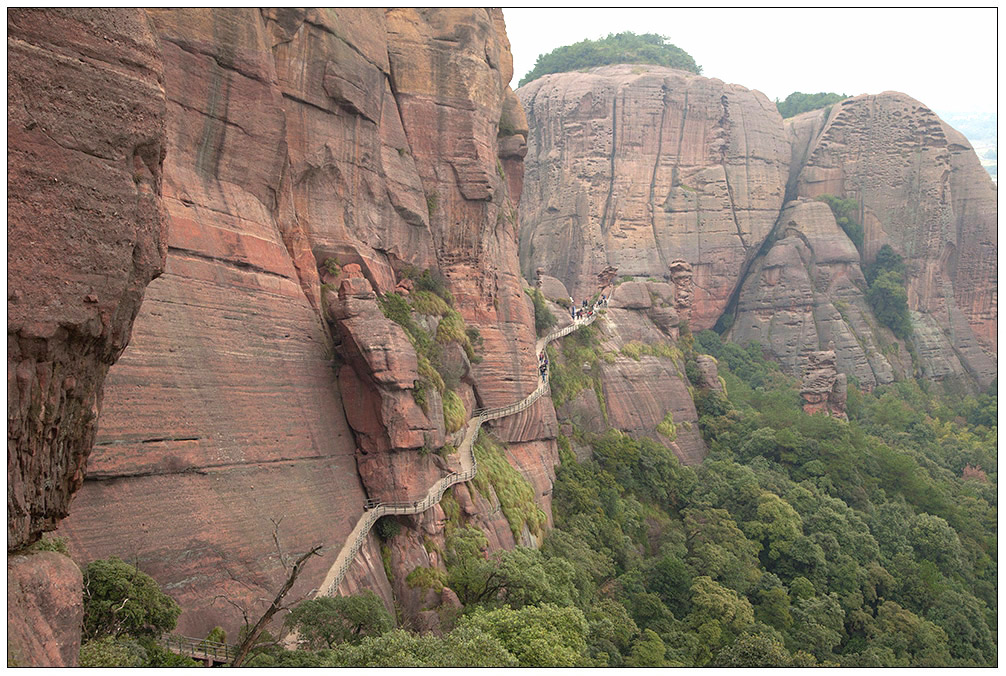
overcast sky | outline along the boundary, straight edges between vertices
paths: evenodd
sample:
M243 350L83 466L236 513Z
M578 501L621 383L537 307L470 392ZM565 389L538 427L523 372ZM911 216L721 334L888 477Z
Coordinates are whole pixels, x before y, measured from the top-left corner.
M563 45L625 31L659 33L690 54L703 69L701 74L762 91L771 99L783 99L794 90L808 93L827 91L851 95L896 90L909 94L938 112L996 112L997 69L996 9L645 9L503 9L514 61L513 87L533 67L538 55Z

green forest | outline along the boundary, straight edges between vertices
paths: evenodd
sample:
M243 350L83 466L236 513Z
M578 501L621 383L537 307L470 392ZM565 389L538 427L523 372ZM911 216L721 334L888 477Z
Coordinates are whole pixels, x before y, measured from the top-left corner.
M483 532L463 522L450 492L442 503L448 516L446 570L418 568L408 575L409 586L453 589L464 609L441 614L444 635L419 635L395 624L374 594L302 602L285 620L305 640L300 651L284 650L266 633L250 659L249 666L955 666L989 666L997 664L997 385L978 395L944 394L938 385L908 380L867 392L849 387L846 421L803 413L797 383L764 358L760 346L726 343L710 330L669 345L642 346L643 353L685 364L710 457L697 467L682 466L668 448L650 438L635 439L614 430L595 436L574 427L573 438L558 437L561 461L553 491L554 524L538 549L520 547L486 556ZM580 366L614 358L600 350L596 327L588 325L551 349L556 400L596 383ZM492 453L503 457L501 443L482 433L480 462L501 498L515 534L524 522L541 534L542 517L518 473L490 471ZM142 652L137 643L178 614L169 608L135 637L104 629L108 622L90 619L81 662L96 666ZM717 358L726 394L703 388L694 360L699 352ZM577 461L572 446L590 447L590 460ZM384 538L398 537L399 528L378 528Z
M829 92L821 92L813 94L808 94L800 92L793 92L782 101L776 100L776 105L783 118L789 118L807 111L820 109L848 98L848 95Z
M640 35L632 32L623 32L595 40L586 39L572 45L562 46L546 54L539 55L533 69L519 81L519 87L547 74L573 71L610 64L633 63L659 65L701 74L702 69L687 52L670 43L666 37L650 33Z

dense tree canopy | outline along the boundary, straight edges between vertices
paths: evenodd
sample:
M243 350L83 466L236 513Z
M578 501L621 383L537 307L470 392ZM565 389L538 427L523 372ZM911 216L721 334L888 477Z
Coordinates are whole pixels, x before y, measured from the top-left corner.
M84 602L84 614L83 637L87 639L128 634L134 637L150 636L155 637L174 628L181 609L173 599L162 592L157 583L148 575L117 557L93 561L83 570Z
M641 34L623 32L595 40L586 39L578 43L557 48L548 54L539 55L534 68L520 80L519 87L550 73L568 72L598 66L622 63L635 63L665 66L700 74L701 68L688 53L668 42L668 38L653 33Z
M793 92L782 101L775 100L777 107L783 118L789 118L801 113L822 108L848 98L847 94L841 94L821 92L814 94L808 94L800 92Z

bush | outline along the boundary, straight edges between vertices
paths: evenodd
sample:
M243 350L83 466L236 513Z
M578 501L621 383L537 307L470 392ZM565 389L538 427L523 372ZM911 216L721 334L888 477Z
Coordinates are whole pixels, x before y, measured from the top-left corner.
M86 639L127 634L137 637L149 636L156 637L175 628L181 609L172 598L163 593L153 578L116 557L93 561L85 569L83 575L84 599L84 612L83 635Z
M87 668L100 667L143 667L146 660L146 653L137 640L128 638L118 638L109 634L100 638L87 641L81 645L79 656L79 666Z
M546 335L549 329L556 325L557 321L555 317L548 308L544 297L539 289L528 290L525 291L533 301L535 318L535 324L536 332L539 337Z
M48 551L60 553L69 557L69 551L65 537L59 537L49 536L44 534L39 540L24 549L23 553L30 553Z
M901 275L895 272L887 271L880 274L871 284L866 297L878 321L890 328L896 337L903 339L908 338L912 332L912 327L907 302L907 293Z
M848 98L847 94L825 93L807 94L800 92L793 92L782 102L776 101L777 108L784 119L809 111L822 108Z
M635 63L659 65L700 74L701 68L687 52L668 42L666 37L650 33L640 35L632 32L624 32L617 34L610 34L605 38L597 40L586 40L558 48L547 54L539 55L534 68L520 80L519 87L550 73L567 72L604 65L623 63Z
M663 420L656 427L656 431L672 442L676 440L676 429L673 417L673 411L668 411Z
M302 602L292 610L285 620L285 626L297 631L302 639L313 649L331 648L340 643L358 643L366 636L379 636L393 628L395 624L380 599L373 591L368 590L361 594L342 597L322 597Z
M861 252L864 238L864 229L858 218L859 204L855 199L849 198L844 199L828 194L823 194L816 199L820 201L825 202L831 209L838 225L840 226L859 251Z
M406 578L407 585L411 588L431 589L437 593L441 592L446 583L447 577L447 573L441 569L421 566L412 570Z
M429 291L418 290L412 293L410 297L412 306L418 313L427 315L442 316L446 314L450 311L450 306L439 296Z
M535 491L529 482L508 462L503 448L483 434L479 434L473 450L479 469L472 482L481 495L490 497L490 485L495 492L502 511L510 526L515 539L519 542L523 525L527 525L529 530L540 538L547 519L545 515L535 502Z
M384 516L379 519L375 525L375 530L378 536L385 541L389 540L398 535L402 531L402 526L394 517Z
M444 393L443 402L443 413L446 430L449 434L453 434L462 428L467 420L467 414L464 404L461 399L454 391L449 390Z

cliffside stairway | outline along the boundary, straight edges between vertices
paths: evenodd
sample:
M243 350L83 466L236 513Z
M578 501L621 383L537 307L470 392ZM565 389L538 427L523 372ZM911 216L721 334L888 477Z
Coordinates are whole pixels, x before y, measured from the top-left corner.
M476 409L466 425L463 441L458 448L462 471L452 473L442 478L430 488L424 499L410 503L384 503L367 501L363 514L354 528L321 585L316 596L331 596L335 594L368 534L370 529L379 518L388 515L407 515L421 513L439 503L446 490L456 484L468 481L474 477L477 471L477 463L474 456L473 445L479 430L485 422L509 416L527 409L549 390L549 373L531 394L519 401L504 407ZM540 354L546 345L552 341L563 337L582 327L593 323L598 316L596 311L589 316L574 320L571 324L553 331L536 342L535 355Z
M468 481L476 475L477 467L473 446L479 430L485 422L509 416L527 409L549 390L549 372L534 391L522 400L504 407L476 409L466 424L464 439L458 448L462 471L452 473L442 478L431 487L423 500L410 503L385 503L369 501L364 505L364 511L322 583L316 596L331 596L335 594L374 523L384 515L405 515L421 513L439 503L446 490L455 484ZM202 661L207 666L230 663L236 655L236 646L183 636L169 635L162 640L162 644L174 653ZM541 354L547 344L594 322L598 316L596 312L592 315L576 320L536 341L535 355ZM291 650L296 644L296 634L291 632L283 642Z

